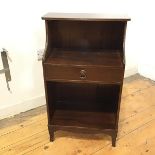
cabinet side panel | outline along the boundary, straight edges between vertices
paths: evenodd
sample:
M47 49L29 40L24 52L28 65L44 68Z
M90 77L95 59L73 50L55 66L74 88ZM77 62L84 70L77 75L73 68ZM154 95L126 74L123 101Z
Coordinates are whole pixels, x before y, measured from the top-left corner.
M123 53L122 51L121 56L123 61L124 67L126 62L125 57L125 44L126 32L127 26L127 22L124 22L123 35L122 49Z
M46 39L44 52L43 57L43 61L44 63L47 57L48 57L53 46L52 36L51 29L49 25L50 21L46 20L45 19L45 23L46 35Z

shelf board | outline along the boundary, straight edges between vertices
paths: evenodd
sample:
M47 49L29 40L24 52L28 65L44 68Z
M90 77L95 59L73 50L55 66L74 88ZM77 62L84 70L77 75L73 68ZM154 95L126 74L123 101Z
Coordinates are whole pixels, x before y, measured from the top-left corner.
M100 129L114 129L115 125L115 114L113 113L95 112L84 112L78 111L72 110L74 111L64 110L55 110L54 114L52 118L52 121L50 125L55 125L69 127L81 127L85 128Z
M65 65L82 66L97 66L114 67L123 67L122 59L120 53L122 53L118 50L80 50L72 50L56 49L52 49L54 50L50 52L50 54L45 61L45 64L60 65Z

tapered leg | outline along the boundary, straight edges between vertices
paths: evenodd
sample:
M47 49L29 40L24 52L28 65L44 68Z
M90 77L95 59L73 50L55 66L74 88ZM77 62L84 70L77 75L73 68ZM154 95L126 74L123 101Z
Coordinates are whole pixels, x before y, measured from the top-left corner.
M53 142L54 140L54 133L52 134L50 134L50 142Z
M54 129L52 129L50 128L49 132L50 138L50 142L53 142L54 140Z
M112 138L112 146L115 147L116 145L117 132L113 132L111 136Z

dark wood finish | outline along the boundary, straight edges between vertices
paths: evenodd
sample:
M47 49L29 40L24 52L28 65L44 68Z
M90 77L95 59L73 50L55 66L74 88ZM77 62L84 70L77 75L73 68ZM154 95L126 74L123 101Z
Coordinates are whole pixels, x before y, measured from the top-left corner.
M120 92L120 88L119 85L107 84L106 85L100 84L85 83L63 82L53 82L51 83L50 81L46 83L49 94L49 97L55 99L53 102L52 106L54 106L56 110L57 109L62 110L91 111L95 111L101 112L105 110L105 112L116 113L117 111L117 103L119 99L118 95L116 95Z
M53 117L51 124L54 125L64 126L69 127L82 127L102 129L106 127L107 128L113 129L115 126L115 117L114 113L110 113L96 112L90 112L71 110L56 110ZM92 123L93 122L95 123Z
M46 46L43 61L43 67L45 87L48 118L48 126L50 137L50 141L54 141L54 131L61 129L61 130L78 131L82 132L90 129L95 130L100 130L112 136L112 145L115 146L118 128L118 124L120 104L124 73L125 65L124 43L127 21L131 19L126 17L108 16L93 14L73 14L49 13L42 18L45 19L46 29Z
M122 80L123 70L122 68L102 67L97 67L79 66L70 66L72 67L65 66L49 65L45 65L45 79L48 81L52 80L53 81L64 81L81 82L98 82L106 84L109 83L109 84L114 83L121 83Z
M47 81L53 80L58 81L63 81L84 82L90 82L111 83L120 83L122 80L123 68L123 64L121 60L120 52L104 50L94 51L88 50L90 51L85 51L81 52L73 50L70 51L66 50L54 49L51 53L51 55L49 56L44 64L45 66L45 77Z
M76 66L95 66L100 67L98 66L113 67L122 67L123 69L123 62L122 64L120 53L123 51L115 50L83 50L85 51L77 50L69 50L57 49L53 49L53 51L51 51L51 54L47 59L45 63L45 64L54 65L59 65ZM88 56L89 54L89 58Z

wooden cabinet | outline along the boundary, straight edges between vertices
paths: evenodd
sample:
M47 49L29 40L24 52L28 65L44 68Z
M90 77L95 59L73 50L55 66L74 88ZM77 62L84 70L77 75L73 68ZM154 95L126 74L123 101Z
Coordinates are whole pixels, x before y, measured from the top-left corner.
M51 141L54 141L54 131L59 130L80 131L78 132L89 131L101 132L102 131L112 136L112 145L115 146L116 139L118 128L119 111L124 74L125 64L124 43L126 27L127 23L130 19L126 17L118 17L106 16L99 14L71 14L67 13L63 14L59 13L49 13L41 18L45 20L46 28L46 47L43 60L43 66L46 97L48 117L48 127Z

